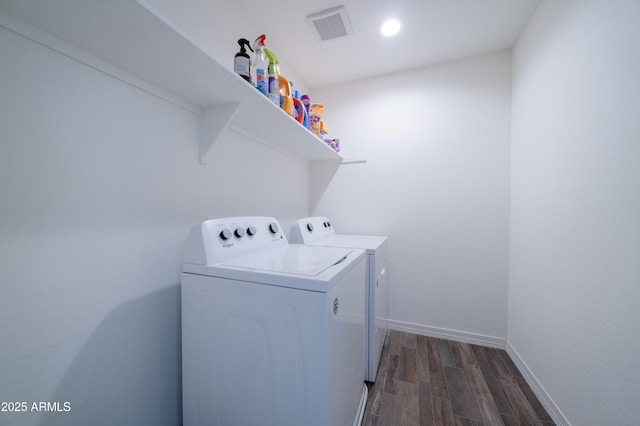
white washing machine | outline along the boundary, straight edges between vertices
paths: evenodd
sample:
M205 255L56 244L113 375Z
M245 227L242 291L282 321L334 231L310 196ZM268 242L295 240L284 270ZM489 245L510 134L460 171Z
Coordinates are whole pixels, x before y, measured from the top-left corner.
M387 260L387 237L383 236L349 235L337 234L327 217L310 217L300 219L293 224L290 236L291 242L308 245L366 249L367 269L365 300L366 333L365 338L365 380L375 382L381 354L388 329L388 300L389 294Z
M315 247L289 244L277 221L269 217L236 217L209 220L194 228L189 235L185 252L182 279L182 337L183 413L184 425L254 425L293 426L308 425L331 426L360 424L366 402L367 390L362 377L365 312L364 298L365 255L362 249Z

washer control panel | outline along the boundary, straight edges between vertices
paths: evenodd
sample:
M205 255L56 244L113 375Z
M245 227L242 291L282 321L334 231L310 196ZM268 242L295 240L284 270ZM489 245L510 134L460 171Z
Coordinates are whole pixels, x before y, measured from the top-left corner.
M188 239L183 262L210 265L233 258L240 257L255 251L289 244L277 220L271 217L247 216L245 217L236 217L209 219L192 229Z

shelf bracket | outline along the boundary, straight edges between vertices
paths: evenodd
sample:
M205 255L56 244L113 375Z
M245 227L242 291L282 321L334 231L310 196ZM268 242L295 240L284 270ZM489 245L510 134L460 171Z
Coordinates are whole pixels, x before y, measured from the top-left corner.
M239 101L233 103L223 104L210 107L204 109L200 117L200 164L207 164L206 157L209 151L219 136L235 116L241 104Z
M366 159L356 158L344 158L341 163L342 165L353 164L360 164L367 163L367 161Z

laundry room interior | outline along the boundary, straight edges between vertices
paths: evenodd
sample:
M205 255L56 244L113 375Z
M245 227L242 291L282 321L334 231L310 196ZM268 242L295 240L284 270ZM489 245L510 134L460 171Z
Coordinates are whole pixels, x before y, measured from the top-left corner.
M640 144L640 3L634 0L527 0L437 1L377 1L364 18L353 13L367 8L352 0L341 1L349 12L353 34L378 26L376 10L403 10L403 39L415 52L432 45L459 46L449 51L431 47L432 63L415 62L400 71L387 67L388 55L374 59L381 67L364 76L342 70L353 57L327 63L322 49L339 49L340 39L314 43L307 52L316 68L312 85L293 65L299 52L287 49L287 39L268 35L292 19L315 40L305 15L337 5L324 0L280 10L281 20L255 20L257 1L123 0L108 2L0 0L0 255L0 376L1 424L24 425L89 424L182 425L181 272L188 230L208 219L241 216L276 217L288 238L296 219L314 216L329 217L337 233L388 236L389 330L506 350L554 422L568 425L640 425ZM240 79L211 82L212 92L221 91L225 106L205 110L212 119L215 135L203 141L203 110L197 102L86 51L84 41L106 51L128 49L105 40L90 23L124 6L148 8L232 76L238 39L267 34L266 45L278 54L281 71L300 93L325 106L322 117L332 137L340 139L340 152L318 159L282 145L274 129L240 124L254 121L245 102L227 107L228 86L248 84ZM414 39L411 25L438 25L439 17L416 17L411 8L450 12L440 33L455 39L471 24L491 15L509 29L500 41L452 44L446 39ZM372 35L359 49L391 54L399 40ZM144 70L144 57L132 46L129 62ZM162 55L169 43L155 45L141 29L138 36ZM282 111L264 102L265 115ZM500 10L517 9L508 22ZM200 83L196 72L179 77ZM82 29L88 40L73 36ZM494 27L477 25L493 35Z

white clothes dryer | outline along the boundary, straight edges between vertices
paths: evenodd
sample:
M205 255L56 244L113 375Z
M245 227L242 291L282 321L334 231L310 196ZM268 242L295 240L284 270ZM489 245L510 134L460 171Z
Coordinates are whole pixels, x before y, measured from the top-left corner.
M350 235L337 234L328 218L324 217L308 217L297 220L292 227L290 238L290 242L308 245L363 249L366 251L367 269L365 301L366 332L365 337L365 380L375 382L381 354L388 329L389 295L387 260L387 236Z
M270 217L236 217L208 220L194 228L189 235L185 251L182 279L182 334L183 418L185 426L200 425L310 425L327 426L360 424L366 403L367 389L362 378L364 334L365 255L362 249L315 247L289 244L277 221Z

